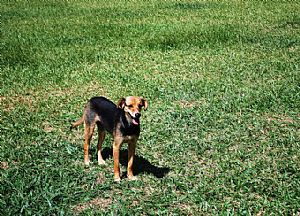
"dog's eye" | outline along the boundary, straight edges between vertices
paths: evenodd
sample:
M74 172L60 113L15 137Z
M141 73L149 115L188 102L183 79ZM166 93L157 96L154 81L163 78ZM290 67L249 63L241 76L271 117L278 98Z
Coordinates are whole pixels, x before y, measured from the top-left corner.
M128 108L132 108L134 106L132 105L127 105Z
M144 105L140 104L137 106L141 109L143 106Z

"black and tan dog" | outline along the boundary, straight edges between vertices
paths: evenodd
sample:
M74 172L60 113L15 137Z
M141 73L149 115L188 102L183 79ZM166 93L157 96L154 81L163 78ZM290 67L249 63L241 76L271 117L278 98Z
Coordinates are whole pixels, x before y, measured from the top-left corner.
M105 137L106 131L113 135L114 140L113 145L114 173L114 177L115 181L120 181L120 164L119 166L120 149L123 142L128 142L128 168L127 173L128 179L132 180L136 179L133 174L133 163L136 145L140 132L140 120L142 107L146 110L148 106L148 102L146 99L134 96L125 97L120 99L117 105L111 101L103 97L95 97L91 98L84 108L83 115L79 120L72 124L71 129L74 128L83 123L85 127L84 132L84 161L85 165L89 165L89 146L94 131L95 125L97 125L98 131L98 146L97 151L99 164L104 164L105 162L101 154L102 146Z

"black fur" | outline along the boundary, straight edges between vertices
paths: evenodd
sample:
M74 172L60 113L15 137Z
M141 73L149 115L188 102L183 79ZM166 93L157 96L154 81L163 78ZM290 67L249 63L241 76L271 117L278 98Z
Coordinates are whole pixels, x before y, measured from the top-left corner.
M120 108L118 108L116 104L104 97L95 97L91 98L87 105L88 107L89 105L89 114L85 116L89 118L94 119L95 114L99 116L101 121L97 123L98 127L102 127L105 130L112 134L114 130L115 132L116 127L119 127L119 129L123 136L134 135L135 135L139 136L140 130L140 125L135 125L128 121L126 115L130 114L126 114L124 110ZM130 116L127 117L131 118ZM89 119L88 122L90 122Z

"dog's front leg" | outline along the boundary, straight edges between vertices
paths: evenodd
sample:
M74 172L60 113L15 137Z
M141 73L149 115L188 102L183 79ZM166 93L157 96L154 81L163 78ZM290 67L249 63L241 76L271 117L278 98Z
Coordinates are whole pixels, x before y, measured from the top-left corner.
M120 175L120 166L119 162L120 154L120 150L123 140L122 138L115 137L114 140L113 147L113 151L114 167L114 181L119 182L121 180Z
M128 163L127 176L129 180L135 180L138 179L134 176L133 171L133 164L135 153L136 146L137 140L138 139L134 139L128 142Z

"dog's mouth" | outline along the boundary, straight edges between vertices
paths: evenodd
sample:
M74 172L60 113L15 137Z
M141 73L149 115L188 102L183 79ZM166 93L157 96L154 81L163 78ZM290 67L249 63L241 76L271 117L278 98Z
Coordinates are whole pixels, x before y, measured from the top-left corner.
M139 125L140 121L140 120L141 119L132 117L132 123L135 125Z
M134 114L133 116L131 112L128 112L128 116L129 115L131 119L131 123L134 125L139 125L140 124L140 120L141 114L139 113L134 113Z

